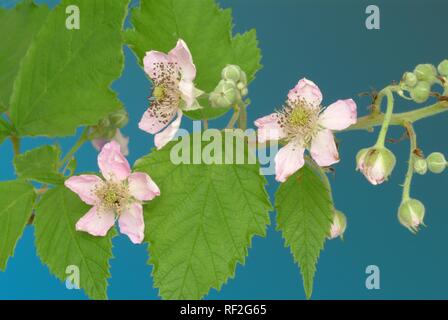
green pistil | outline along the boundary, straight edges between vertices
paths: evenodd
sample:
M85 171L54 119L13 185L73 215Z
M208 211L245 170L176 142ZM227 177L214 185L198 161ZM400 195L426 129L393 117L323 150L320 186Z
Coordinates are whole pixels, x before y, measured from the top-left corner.
M294 108L290 116L290 117L289 121L291 126L298 127L305 127L309 125L310 121L310 117L311 115L309 111L304 108Z
M160 100L164 98L166 94L166 91L164 87L162 86L156 86L153 91L153 95L155 99L159 101Z

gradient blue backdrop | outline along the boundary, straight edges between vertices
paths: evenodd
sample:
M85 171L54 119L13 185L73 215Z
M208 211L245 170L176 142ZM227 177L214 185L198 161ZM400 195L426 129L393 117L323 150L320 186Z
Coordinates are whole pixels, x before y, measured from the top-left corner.
M250 88L251 104L249 119L251 121L281 105L288 90L302 77L310 78L319 84L324 94L324 102L328 104L340 98L355 97L361 115L366 114L370 99L357 97L359 93L373 88L380 89L419 63L437 63L448 56L446 17L448 2L433 0L418 1L404 0L345 1L301 0L219 0L221 6L233 8L235 29L241 32L256 27L263 54L263 68ZM448 229L448 216L446 198L448 175L429 175L415 178L412 194L425 203L427 210L426 227L417 236L413 235L398 223L396 216L407 159L408 145L406 141L391 146L396 153L399 163L389 182L379 187L372 187L355 169L354 157L359 149L373 144L375 136L364 131L339 134L342 162L336 166L336 174L331 178L336 206L347 215L349 224L344 241L336 240L327 242L318 264L313 299L335 299L448 298L448 252L446 248ZM274 212L272 222L266 238L255 238L245 266L238 266L235 279L229 280L219 293L213 289L207 299L304 299L300 273L283 241L279 232L275 231ZM0 273L0 299L85 299L83 292L66 290L64 284L52 276L36 255L32 227L28 227L18 245L5 273ZM109 293L111 299L158 299L157 292L152 286L151 267L147 265L146 245L132 245L125 236L115 237ZM113 86L130 112L130 125L123 131L131 137L131 163L152 149L152 137L137 129L137 124L146 106L149 92L149 83L130 50L126 48L126 68L122 77ZM448 113L432 119L427 119L416 124L420 146L428 154L433 151L448 151L447 133ZM11 144L7 142L0 146L0 180L14 179ZM78 169L82 171L96 170L96 153L90 145L85 145L78 154ZM377 4L381 10L381 30L368 31L365 27L365 9L368 4ZM372 264L379 266L381 273L381 289L370 291L365 288L365 268ZM46 139L24 141L23 149L30 149L42 143L55 141ZM416 106L400 100L396 110L404 111ZM273 178L269 177L269 193L272 199L277 186ZM403 131L395 127L390 133L390 137L399 137ZM17 0L0 0L0 4L7 7L15 4ZM61 142L66 151L74 139L66 139ZM37 1L55 6L58 0ZM223 125L225 119L212 124Z

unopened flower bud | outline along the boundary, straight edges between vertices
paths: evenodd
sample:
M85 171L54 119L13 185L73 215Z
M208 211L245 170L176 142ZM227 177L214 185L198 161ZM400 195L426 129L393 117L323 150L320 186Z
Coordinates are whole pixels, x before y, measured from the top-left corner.
M443 76L448 77L448 59L444 59L438 66L438 70L439 74Z
M330 231L329 239L334 239L338 237L342 238L347 226L347 221L346 217L342 212L335 210L333 217L333 220Z
M414 88L417 83L418 80L416 75L412 72L406 72L403 77L403 80L406 86L410 87L408 88Z
M417 174L424 175L427 173L428 167L427 162L425 159L418 157L414 162L414 170Z
M437 71L435 67L431 64L420 64L415 67L414 72L418 80L429 82L432 84L434 82L437 75Z
M429 155L426 160L427 161L428 169L433 173L439 174L443 172L446 168L447 167L447 163L445 158L443 154L439 152L434 152Z
M416 85L415 87L410 90L410 95L413 100L418 103L423 103L429 98L431 90L431 86L428 82L424 81L419 81Z
M414 199L410 199L403 202L400 206L398 213L398 218L401 224L407 228L413 233L417 232L420 225L424 225L423 219L424 221L425 209L423 203L418 200Z
M123 109L120 110L110 115L109 118L112 127L113 126L115 128L122 128L126 126L129 120L128 113Z
M382 183L388 179L394 168L396 163L396 159L394 155L391 151L384 147L373 147L371 148L363 149L358 153L357 157L357 169L361 171L370 183L377 185Z
M217 87L215 89L210 95L210 100L213 107L226 108L230 107L235 104L238 97L238 91L236 87L235 82L231 80L221 80Z
M241 92L241 96L243 96L243 97L248 95L248 91L247 87L246 87L242 89Z
M235 65L227 65L222 71L222 78L225 80L231 80L235 82L236 83L240 81L241 80L242 70L239 66Z

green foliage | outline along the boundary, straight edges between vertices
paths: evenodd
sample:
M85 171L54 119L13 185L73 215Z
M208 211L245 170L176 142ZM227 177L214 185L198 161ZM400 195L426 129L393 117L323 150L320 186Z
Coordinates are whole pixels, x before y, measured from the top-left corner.
M76 223L90 208L81 201L77 195L63 186L59 186L47 192L43 196L36 209L35 228L35 237L37 252L42 261L59 280L66 281L66 267L73 265L79 267L80 275L80 286L91 299L107 299L107 280L110 276L109 267L109 261L112 257L112 237L117 233L113 230L105 237L94 237L86 233L76 231L75 227Z
M35 36L40 29L48 14L49 10L47 6L43 5L38 6L31 0L26 0L16 6L16 8L9 10L0 8L0 28L2 36L0 50L0 112L7 110L13 87L14 80L19 70L20 64Z
M299 264L303 280L304 288L307 298L310 298L312 293L314 276L316 269L316 265L320 252L323 248L325 240L329 233L334 212L330 192L321 178L314 170L305 165L299 172L292 176L284 183L279 188L276 194L277 224L279 229L282 233L285 240L285 245L290 247L292 253L295 261Z
M4 119L0 118L0 144L4 143L3 142L10 134L11 129L10 126Z
M35 193L32 185L23 181L8 181L6 182L0 182L0 266L0 270L5 270L7 263L9 257L13 255L16 244L23 232L28 221L32 214L32 210L35 199Z
M129 0L63 0L55 9L50 12L44 24L30 46L23 60L15 82L10 103L11 118L19 136L65 136L74 134L76 127L84 125L93 125L112 112L120 109L121 103L109 87L113 81L119 77L123 69L122 27ZM80 30L70 30L66 28L66 8L69 4L79 6L81 20ZM14 33L14 29L6 27L7 33Z
M161 188L161 196L145 205L145 238L149 243L150 263L154 265L153 274L155 287L160 288L159 295L165 299L201 299L212 288L219 290L229 277L233 277L238 262L243 265L254 235L265 236L269 218L270 203L264 187L266 181L259 173L259 164L216 164L173 164L170 158L170 152L177 142L172 142L162 150L153 152L137 161L135 171L147 172ZM210 144L202 143L202 151Z
M18 177L43 183L56 184L61 184L64 182L64 178L62 174L58 172L61 151L59 147L46 145L21 154L14 159L14 164Z
M126 33L127 42L141 62L147 51L154 50L167 52L173 48L179 38L185 40L192 53L194 62L198 71L196 81L198 88L207 92L211 92L221 79L221 71L228 64L240 65L246 73L249 81L253 80L257 71L261 68L261 54L254 29L242 35L232 36L232 18L230 9L222 10L214 0L199 0L195 1L187 0L146 0L141 2L141 6L132 11L132 21L134 28ZM199 101L205 109L187 112L188 116L195 119L215 118L227 112L230 108L211 108L205 98ZM146 107L142 106L142 114Z

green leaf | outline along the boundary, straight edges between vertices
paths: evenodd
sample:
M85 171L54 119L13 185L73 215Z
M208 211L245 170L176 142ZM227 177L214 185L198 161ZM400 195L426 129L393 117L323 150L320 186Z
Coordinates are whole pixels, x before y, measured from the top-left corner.
M305 165L299 172L292 176L284 183L279 188L276 194L277 225L285 240L285 245L290 247L295 261L300 265L304 288L307 298L310 298L312 293L314 276L316 269L316 265L320 252L323 248L326 237L328 236L334 211L331 198L330 192L321 178L314 170Z
M5 139L10 135L11 130L10 126L4 119L0 118L0 144L2 144Z
M45 193L36 208L35 233L37 252L42 262L47 265L52 273L61 281L65 281L67 276L66 271L68 266L78 266L80 276L80 286L91 299L107 299L107 280L110 276L109 267L109 261L112 257L112 237L117 233L113 230L105 237L94 237L84 232L75 231L75 224L90 208L79 199L79 197L62 185Z
M239 64L247 74L249 82L254 79L256 73L260 68L261 53L256 38L254 29L243 35L232 36L232 20L231 9L221 10L214 0L147 0L141 2L140 7L132 10L132 21L134 28L126 32L127 42L141 62L147 51L154 50L167 52L173 48L179 38L185 40L192 53L194 62L197 68L197 74L196 83L199 89L210 92L215 88L221 78L221 71L228 64ZM215 118L225 113L230 109L212 108L201 101L204 109L197 111L187 112L188 116L195 119L204 118ZM142 105L142 114L145 109Z
M49 15L44 25L33 42L24 58L14 86L11 102L11 117L19 136L66 136L74 134L77 127L85 125L94 125L101 119L122 107L116 95L110 88L111 83L120 76L123 66L122 27L129 0L63 0ZM70 5L77 5L80 11L80 30L70 30L66 28L66 8Z
M38 6L30 0L25 0L13 9L6 9L0 8L0 30L2 30L2 44L0 47L0 112L6 111L13 88L14 80L19 70L20 64L35 36L43 24L49 12L49 8L45 5Z
M145 205L145 238L149 243L150 263L154 265L153 274L155 288L159 288L159 295L165 299L201 299L212 288L219 290L229 278L234 276L237 263L244 264L253 235L265 236L271 207L268 196L264 188L266 181L259 173L259 164L183 164L175 165L170 159L170 152L177 142L172 142L160 151L155 151L137 161L135 171L147 172L161 188L161 196ZM203 148L208 144L202 143Z
M58 172L61 152L60 148L55 146L46 145L29 151L18 156L14 160L15 169L18 176L23 179L27 179L43 183L56 184L62 184L64 181L64 176Z
M31 215L35 199L34 189L32 185L23 181L8 181L6 182L0 182L0 270L5 271L9 257L13 256L16 244L23 232Z

